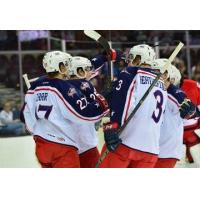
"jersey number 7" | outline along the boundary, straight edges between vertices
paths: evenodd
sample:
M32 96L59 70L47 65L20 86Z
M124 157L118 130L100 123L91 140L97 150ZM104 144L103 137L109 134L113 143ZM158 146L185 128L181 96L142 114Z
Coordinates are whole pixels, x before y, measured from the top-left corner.
M54 105L49 106L45 105L39 105L38 109L36 109L35 116L37 120L40 119L48 119L49 116L52 110L53 106Z

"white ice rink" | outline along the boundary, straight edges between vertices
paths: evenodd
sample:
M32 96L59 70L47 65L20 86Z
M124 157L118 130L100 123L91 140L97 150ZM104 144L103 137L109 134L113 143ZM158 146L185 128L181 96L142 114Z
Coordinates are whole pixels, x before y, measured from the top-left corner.
M34 149L35 145L32 136L22 136L22 137L2 138L0 138L0 168L36 168L40 167L35 156ZM189 168L198 167L197 165L193 164L186 163L184 157L177 165L177 167L182 168ZM103 136L102 131L100 128L99 135L99 148L100 150L103 144ZM200 148L196 150L200 151Z
M33 168L40 167L35 156L34 151L35 144L34 143L32 136L22 136L22 137L2 138L0 138L0 168Z

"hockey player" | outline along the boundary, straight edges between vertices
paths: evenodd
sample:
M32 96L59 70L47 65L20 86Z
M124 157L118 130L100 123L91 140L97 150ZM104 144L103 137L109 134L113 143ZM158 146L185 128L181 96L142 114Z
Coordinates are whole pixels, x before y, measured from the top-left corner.
M74 126L76 129L78 140L79 151L80 167L83 168L90 168L94 167L98 160L100 155L98 150L97 147L98 142L97 133L95 129L95 123L91 124L78 124ZM69 69L70 81L69 82L81 91L86 97L88 102L93 102L96 97L96 96L100 96L96 91L95 89L90 82L85 79L90 79L92 66L91 61L86 58L78 56L76 56L72 58L72 60L70 70Z
M111 121L104 125L104 135L107 148L110 151L106 157L100 165L100 167L154 167L155 163L156 163L159 151L159 146L160 126L163 118L163 114L167 98L167 93L163 81L159 80L129 123L119 137L116 133L116 130L125 123L127 118L152 83L156 76L156 73L150 68L155 59L155 52L149 45L137 45L130 49L129 56L129 66L122 72L120 74L118 79L114 85L111 100Z
M103 99L96 96L94 101L88 102L85 96L82 92L67 81L66 78L68 75L69 66L71 61L71 56L63 52L55 51L46 53L43 59L43 66L48 76L37 80L32 84L25 97L25 103L22 112L22 119L25 123L27 128L34 136L36 144L36 155L42 167L80 167L78 152L78 145L76 139L78 134L74 130L73 124L93 124L102 118L108 111L107 102Z
M73 57L72 60L70 69L69 73L70 77L70 83L79 89L86 97L89 102L94 100L97 95L100 97L100 93L99 95L96 90L88 80L89 80L93 77L98 75L98 69L109 60L105 54L100 54L91 60L91 61L86 58L78 56ZM77 125L77 132L79 132L79 134L77 134L79 143L79 150L80 166L86 168L90 168L95 167L100 155L97 146L98 143L97 132L95 129L95 124L92 124L88 125ZM122 52L111 49L109 55L111 60L113 61L121 59L121 53ZM93 72L92 70L93 68L97 69Z
M184 143L186 146L186 152L187 160L190 162L188 163L193 163L197 165L199 168L200 164L200 144L199 127L200 129L199 117L194 117L194 118L186 120L184 120ZM199 83L193 80L187 79L183 79L180 84L181 88L197 107L197 110L199 110L200 106L200 88Z
M191 102L191 101L187 99L185 93L172 84L179 85L180 83L181 76L179 71L177 71L176 67L171 64L168 68L166 77L165 78L165 85L167 89L168 95L167 103L164 115L163 122L161 126L159 144L159 157L156 163L155 168L171 168L175 167L177 160L180 160L183 154L183 119L180 117L189 117L195 113L195 106ZM159 69L161 73L165 73L164 65L165 66L168 59L157 59L152 67L155 69Z

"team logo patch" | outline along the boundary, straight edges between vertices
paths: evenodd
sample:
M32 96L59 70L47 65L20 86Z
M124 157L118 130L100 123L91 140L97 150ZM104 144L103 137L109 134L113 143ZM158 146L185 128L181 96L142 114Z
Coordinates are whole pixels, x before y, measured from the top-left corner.
M85 82L83 82L80 87L82 91L83 90L86 90L87 88L91 88L90 87L89 83Z
M68 95L68 96L72 97L77 93L75 89L76 88L70 88L67 93Z

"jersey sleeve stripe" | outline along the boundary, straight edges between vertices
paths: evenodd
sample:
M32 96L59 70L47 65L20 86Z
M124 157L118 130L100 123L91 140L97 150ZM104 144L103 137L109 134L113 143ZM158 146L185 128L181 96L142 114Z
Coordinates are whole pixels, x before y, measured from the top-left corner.
M29 91L25 94L34 94L34 92Z
M168 93L168 99L170 100L177 105L178 109L180 106L180 105L177 100L170 95Z
M50 87L39 87L33 91L36 91L34 92L41 91L49 91L55 93L60 99L70 112L77 117L83 120L90 121L94 121L98 120L102 118L104 114L102 114L98 116L89 118L90 117L83 117L83 116L78 114L72 107L64 98L60 93L59 91L54 88Z

